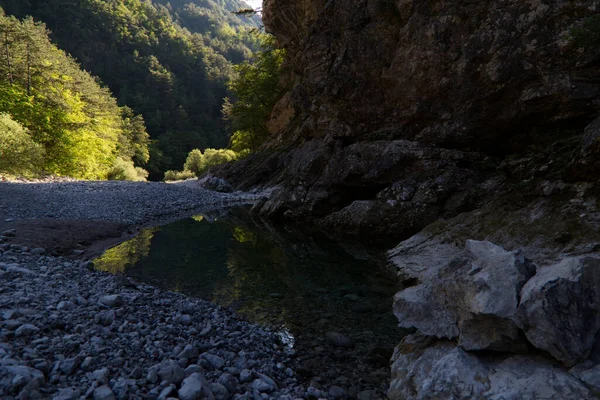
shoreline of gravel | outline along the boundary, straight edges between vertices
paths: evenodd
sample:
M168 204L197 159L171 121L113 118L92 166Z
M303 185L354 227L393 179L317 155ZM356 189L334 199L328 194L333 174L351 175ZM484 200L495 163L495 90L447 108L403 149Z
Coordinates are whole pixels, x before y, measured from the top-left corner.
M290 400L304 396L305 392L288 366L293 364L291 356L274 333L265 328L247 322L229 310L205 301L170 292L165 292L148 285L135 284L125 278L89 269L87 262L45 255L45 251L7 243L0 245L0 385L0 397L4 399L69 399L92 398L101 400L122 399L164 399L177 396L181 399L211 398L222 399L250 399L273 398Z
M57 219L101 221L137 226L142 226L158 221L176 218L180 215L204 209L212 209L229 206L233 204L250 204L265 195L257 191L252 193L239 192L229 193L215 192L202 188L197 180L174 183L150 182L105 181L44 182L38 183L0 182L0 223L15 220L40 219L48 218Z
M203 189L196 179L176 183L109 181L61 181L39 182L0 182L0 243L4 242L43 248L50 254L88 260L99 256L102 251L134 236L142 228L161 225L199 213L235 206L249 205L269 193L258 192L248 193L241 192L223 193ZM1 233L8 230L16 230L16 234L10 237L2 236Z
M0 351L0 397L4 399L165 399L175 397L182 399L260 399L264 398L295 399L305 394L288 365L292 365L292 360L274 332L246 321L232 311L203 300L165 291L89 268L90 248L106 248L134 235L139 228L225 207L251 203L262 195L258 193L218 193L202 189L193 181L176 184L119 182L74 182L25 183L0 182ZM58 256L62 252L69 257Z

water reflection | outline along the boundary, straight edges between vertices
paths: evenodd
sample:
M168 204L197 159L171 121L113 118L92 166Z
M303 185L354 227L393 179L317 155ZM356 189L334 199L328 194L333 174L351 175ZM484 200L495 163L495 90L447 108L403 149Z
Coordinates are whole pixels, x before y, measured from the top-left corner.
M135 279L154 284L164 289L179 291L231 307L252 321L270 326L278 330L283 342L297 348L299 369L309 378L317 377L346 386L353 385L360 390L385 387L391 350L402 334L391 311L391 300L397 285L392 277L374 261L364 256L369 251L346 244L342 246L324 236L276 228L262 221L254 221L245 210L235 210L223 215L203 215L181 221L159 228L144 230L135 238L109 250L95 262L97 268L115 273L122 272ZM339 332L351 338L356 345L351 349L334 348L323 339L329 331ZM364 259L354 258L357 253Z

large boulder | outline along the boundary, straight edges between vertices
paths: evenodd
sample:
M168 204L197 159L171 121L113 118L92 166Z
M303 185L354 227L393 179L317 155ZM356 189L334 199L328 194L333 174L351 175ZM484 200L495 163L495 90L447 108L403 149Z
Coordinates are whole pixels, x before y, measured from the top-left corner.
M527 338L535 347L546 351L566 365L571 366L587 358L595 343L597 335L600 331L600 258L588 257L576 257L566 259L554 265L543 268L523 287L518 312L518 325L524 331Z
M536 273L533 265L520 251L510 252L489 242L469 240L466 246L466 252L439 269L436 275L429 276L427 281L399 292L394 298L394 311L402 328L417 328L422 334L450 339L458 338L460 346L467 350L485 350L519 351L524 349L515 320L521 288Z
M591 399L595 397L583 383L565 370L542 357L517 355L505 357L483 357L465 351L451 342L443 340L439 341L418 335L410 335L397 347L392 360L392 380L388 395L391 400L410 399L488 399L501 400L538 399Z

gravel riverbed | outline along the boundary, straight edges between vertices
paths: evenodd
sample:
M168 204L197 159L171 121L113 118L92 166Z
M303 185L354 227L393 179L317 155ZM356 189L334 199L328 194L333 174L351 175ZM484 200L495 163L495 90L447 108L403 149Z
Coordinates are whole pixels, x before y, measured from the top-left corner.
M44 255L44 250L2 243L0 250L0 399L92 399L99 400L122 399L272 399L292 399L304 396L305 391L297 382L294 371L288 367L293 357L273 332L240 319L230 311L204 301L134 283L125 278L90 270L86 262Z
M64 258L38 244L53 244L57 237L85 231L133 228L160 223L206 210L253 201L259 194L217 193L202 189L193 181L182 184L102 182L0 183L0 379L0 399L91 399L100 400L123 399L292 399L320 395L312 390L309 394L298 381L292 368L294 351L285 347L274 332L243 320L231 311L202 300L132 282L127 278L95 271L85 259ZM21 232L35 232L34 236L26 237ZM71 250L72 254L82 254L82 250ZM45 225L42 231L33 228Z
M140 226L152 223L157 223L184 216L198 210L202 210L255 201L260 195L249 193L218 193L201 188L196 180L171 184L152 182L99 181L52 182L48 183L0 183L0 215L3 221L50 218L57 219L100 221Z

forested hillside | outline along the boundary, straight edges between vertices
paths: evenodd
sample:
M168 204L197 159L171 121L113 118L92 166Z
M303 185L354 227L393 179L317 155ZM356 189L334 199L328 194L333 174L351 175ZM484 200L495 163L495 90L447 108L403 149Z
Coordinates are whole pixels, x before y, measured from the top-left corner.
M2 61L0 65L0 170L22 174L34 174L40 171L86 179L116 178L137 180L145 178L147 174L140 168L134 169L133 161L142 166L149 160L148 147L149 139L144 126L144 121L127 107L120 108L108 90L100 86L93 76L82 70L76 62L50 42L44 25L27 18L22 22L13 17L4 16L0 8L0 32L2 39Z
M110 88L121 106L127 106L144 117L148 131L153 141L148 169L154 178L161 178L164 170L182 167L187 155L192 149L209 147L220 148L227 145L228 137L221 115L223 100L227 95L227 83L233 72L232 63L238 63L250 57L258 39L249 32L258 26L256 19L238 17L228 11L247 6L238 0L216 1L206 0L173 2L141 0L0 0L0 4L7 13L21 18L31 15L35 20L44 22L52 32L51 36L58 46L77 59L85 69L97 76Z

